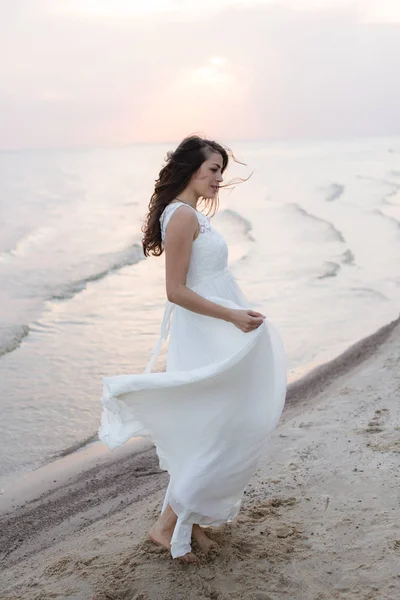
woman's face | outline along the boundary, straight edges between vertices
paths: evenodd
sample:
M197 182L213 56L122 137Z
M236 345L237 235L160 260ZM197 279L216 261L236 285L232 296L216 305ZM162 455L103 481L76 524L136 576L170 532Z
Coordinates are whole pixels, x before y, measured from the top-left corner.
M204 198L214 198L218 191L219 184L223 181L222 170L223 163L222 156L218 153L214 153L204 162L203 162L198 172L194 177L193 182L196 193Z

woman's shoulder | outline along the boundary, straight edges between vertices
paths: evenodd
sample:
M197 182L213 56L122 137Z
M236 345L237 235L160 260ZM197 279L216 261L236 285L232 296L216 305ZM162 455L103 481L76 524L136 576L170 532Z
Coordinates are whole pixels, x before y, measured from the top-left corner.
M160 222L166 226L166 223L172 216L177 209L183 206L185 206L191 211L196 214L198 212L188 204L184 202L180 201L173 201L167 205L163 211L160 217Z
M197 211L192 207L186 203L181 201L173 201L169 203L163 211L160 217L160 223L163 234L165 233L165 230L170 219L177 209L183 206L185 206L197 216Z
M172 214L178 208L182 206L184 206L188 207L191 211L196 212L198 212L196 210L187 203L182 201L177 201L173 200L175 201L170 202L165 208L161 216L168 214Z

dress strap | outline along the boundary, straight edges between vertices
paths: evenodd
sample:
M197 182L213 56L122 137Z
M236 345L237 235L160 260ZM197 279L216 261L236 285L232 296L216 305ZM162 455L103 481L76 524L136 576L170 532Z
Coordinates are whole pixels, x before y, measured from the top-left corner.
M164 314L161 326L160 336L153 350L152 355L146 367L145 372L146 374L151 373L154 363L160 352L163 341L167 339L169 334L171 324L171 320L175 304L167 300L165 304Z
M167 224L177 208L181 206L189 206L189 208L195 212L196 216L200 215L197 211L187 203L180 201L173 201L167 205L162 214L160 218L160 222L162 239L164 241Z

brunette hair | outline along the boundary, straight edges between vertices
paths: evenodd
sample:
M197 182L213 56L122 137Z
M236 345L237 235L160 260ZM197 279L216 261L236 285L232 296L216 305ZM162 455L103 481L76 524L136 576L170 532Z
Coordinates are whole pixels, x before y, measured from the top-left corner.
M202 138L196 134L185 138L174 151L166 152L166 163L161 170L148 206L148 212L141 230L144 234L142 240L143 251L145 256L153 255L160 256L163 252L161 233L161 228L159 220L163 211L188 185L192 176L211 155L216 152L222 156L222 174L228 165L229 155L238 163L243 164L235 158L230 149L214 141ZM208 210L207 214L215 214L219 204L218 195L214 198L201 198ZM226 187L234 182L230 183L219 187ZM235 182L245 180L238 178Z

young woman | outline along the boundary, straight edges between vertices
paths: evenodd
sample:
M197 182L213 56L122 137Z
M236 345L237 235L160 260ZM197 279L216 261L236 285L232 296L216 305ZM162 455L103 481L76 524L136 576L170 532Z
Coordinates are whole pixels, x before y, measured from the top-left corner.
M103 378L102 416L98 437L112 449L135 436L149 436L155 444L161 468L167 470L170 476L161 515L149 532L150 539L170 550L173 558L179 557L186 562L194 562L198 559L191 551L192 535L204 552L216 547L202 527L230 522L238 514L244 490L254 473L265 442L279 420L284 405L286 390L285 354L279 334L265 316L251 309L228 267L228 249L224 238L212 227L209 217L197 210L199 199L216 208L218 191L228 164L228 153L221 144L192 135L182 141L175 151L167 154L167 162L160 172L143 229L143 247L145 255L160 255L165 251L166 292L167 298L160 338L144 374L121 375ZM169 335L166 372L150 372L162 342Z

